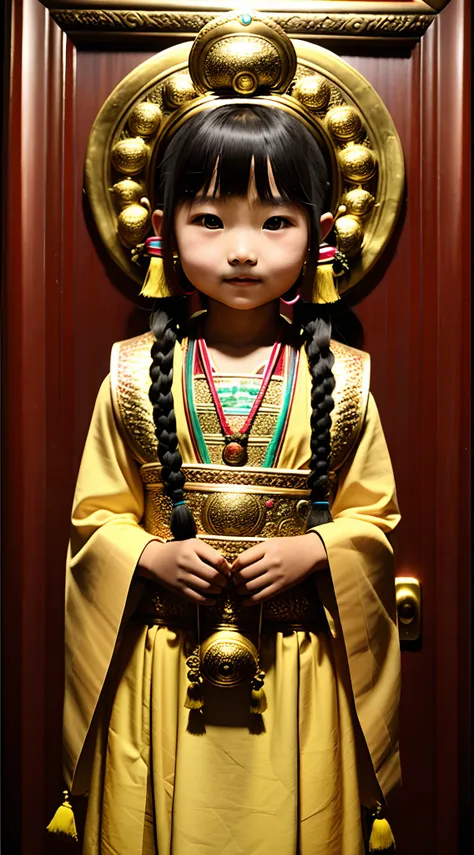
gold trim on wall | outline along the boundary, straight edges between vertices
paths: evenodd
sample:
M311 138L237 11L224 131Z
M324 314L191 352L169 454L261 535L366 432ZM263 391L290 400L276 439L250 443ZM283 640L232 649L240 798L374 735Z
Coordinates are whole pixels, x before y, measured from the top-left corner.
M41 0L57 24L71 37L85 37L89 40L119 37L193 36L219 13L246 5L266 13L292 37L303 36L307 39L368 39L372 42L392 40L416 42L422 37L430 24L449 0L392 0L385 2L360 2L356 0L293 3L265 2L241 4L166 0L162 3L145 0L82 0Z

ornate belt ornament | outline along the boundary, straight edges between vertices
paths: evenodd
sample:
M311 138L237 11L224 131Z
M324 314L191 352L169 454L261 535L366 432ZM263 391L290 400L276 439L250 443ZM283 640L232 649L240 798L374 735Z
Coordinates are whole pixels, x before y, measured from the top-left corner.
M197 642L187 660L190 687L186 704L198 709L202 704L202 676L215 686L231 687L250 679L252 687L251 706L252 712L262 712L265 701L263 691L263 673L260 668L259 651L262 624L275 629L301 629L326 630L326 619L312 579L270 600L262 607L244 607L231 583L214 605L198 611L198 626L194 605L153 583L148 585L139 610L140 618L152 623L197 630ZM269 537L304 534L309 501L309 491L306 486L308 470L299 471L253 467L238 468L196 464L183 466L186 481L184 493L197 525L199 537L214 547L231 562L243 551ZM147 464L140 469L146 492L145 513L145 527L150 533L165 539L172 537L169 527L172 505L165 493L159 464Z

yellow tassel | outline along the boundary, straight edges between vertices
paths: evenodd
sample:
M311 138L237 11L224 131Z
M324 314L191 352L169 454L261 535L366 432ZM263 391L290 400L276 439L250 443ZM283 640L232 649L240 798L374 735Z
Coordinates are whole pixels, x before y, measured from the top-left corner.
M186 709L202 709L204 706L202 683L196 682L190 682L188 685L186 699L184 705Z
M263 687L258 689L251 689L250 712L254 714L261 714L267 710L267 701L265 691Z
M325 303L333 303L340 299L335 282L332 264L328 263L320 263L317 268L316 277L313 287L312 302L320 304Z
M65 798L63 802L56 812L53 818L47 827L47 832L58 834L63 834L78 841L78 837L73 809L70 803L68 791L66 789L63 794Z
M396 846L394 837L390 825L387 820L381 816L381 806L379 803L376 810L376 817L373 822L369 842L369 852L381 852L391 850L395 850Z
M162 258L158 257L151 257L145 280L141 290L140 294L146 297L157 298L164 298L172 296L171 292L165 278L164 274Z

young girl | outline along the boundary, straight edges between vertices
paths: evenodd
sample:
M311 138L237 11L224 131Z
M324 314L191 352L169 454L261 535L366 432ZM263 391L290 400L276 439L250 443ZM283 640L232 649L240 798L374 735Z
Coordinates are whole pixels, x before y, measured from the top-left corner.
M328 309L309 301L321 242L333 226L328 207L328 178L323 157L309 130L286 112L271 107L236 103L195 114L172 138L160 167L159 206L152 218L166 279L172 295L155 303L149 334L113 346L111 373L100 389L77 482L67 586L67 671L65 731L67 781L75 793L89 792L83 853L186 855L363 855L365 842L362 806L373 810L398 780L397 724L399 647L395 616L392 550L387 535L399 521L392 470L375 403L368 392L367 355L332 340Z

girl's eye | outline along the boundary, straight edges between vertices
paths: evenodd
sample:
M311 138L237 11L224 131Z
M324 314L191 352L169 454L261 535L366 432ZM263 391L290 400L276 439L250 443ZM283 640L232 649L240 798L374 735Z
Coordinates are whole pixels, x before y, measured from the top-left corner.
M283 216L273 216L266 220L263 226L264 229L276 231L286 227L291 224L289 219Z
M222 229L223 227L223 222L218 216L210 214L205 214L197 216L192 222L200 224L206 228L211 230Z

